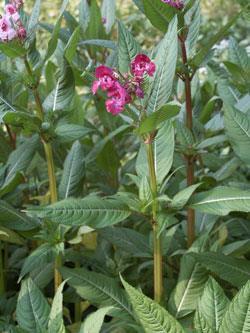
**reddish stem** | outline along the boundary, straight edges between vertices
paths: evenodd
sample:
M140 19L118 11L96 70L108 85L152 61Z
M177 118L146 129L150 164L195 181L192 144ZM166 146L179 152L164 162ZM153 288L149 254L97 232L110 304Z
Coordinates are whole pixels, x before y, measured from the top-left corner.
M13 134L9 125L5 124L9 137L10 141L10 143L13 149L16 149L16 136L14 132Z
M193 130L193 122L192 103L192 99L191 84L192 78L189 73L187 54L185 42L185 36L180 35L179 38L181 48L182 56L182 60L185 67L184 79L185 87L186 112L186 124L187 128L191 131ZM188 247L191 246L195 239L195 214L194 209L188 208L187 213L187 227ZM191 155L186 156L187 164L187 185L190 186L194 184L194 157Z

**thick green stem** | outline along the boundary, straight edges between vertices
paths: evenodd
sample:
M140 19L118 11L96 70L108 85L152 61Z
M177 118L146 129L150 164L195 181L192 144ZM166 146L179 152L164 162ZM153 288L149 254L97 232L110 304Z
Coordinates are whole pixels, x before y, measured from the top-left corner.
M186 124L187 128L191 131L193 130L193 121L192 106L192 102L191 81L192 79L189 73L187 54L185 42L185 36L179 36L180 43L182 52L182 60L185 67L184 79L185 87L186 114ZM195 239L195 214L194 209L188 208L187 213L187 229L188 247L191 246ZM193 185L194 181L194 159L192 155L186 156L187 164L187 185L189 186Z
M42 136L41 138L44 148L47 164L49 183L50 199L51 203L55 203L58 199L57 192L57 188L54 163L53 152L51 144L45 140ZM37 86L35 85L32 89L34 98L37 108L37 116L44 122L44 112L43 107ZM62 260L61 255L58 255L55 260L54 282L55 290L56 291L61 283L62 279L61 275L58 269L62 266ZM24 59L25 66L28 73L32 78L33 76L32 70L28 61L26 57Z
M152 225L153 229L154 251L154 298L156 302L161 303L163 295L163 279L162 256L162 249L161 238L159 234L159 226L157 220L158 203L157 200L157 183L156 176L155 163L153 149L153 145L150 139L150 142L146 144L148 161L150 181L151 190L153 198L152 205Z

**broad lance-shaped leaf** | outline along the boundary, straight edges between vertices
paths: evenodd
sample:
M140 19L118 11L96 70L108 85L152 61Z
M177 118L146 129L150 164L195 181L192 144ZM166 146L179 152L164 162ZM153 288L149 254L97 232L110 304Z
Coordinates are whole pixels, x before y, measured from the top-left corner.
M35 38L35 34L39 21L39 17L41 5L41 0L36 0L34 5L33 8L31 15L29 19L27 31L27 35L28 39L32 40Z
M250 119L248 115L229 107L226 107L224 115L226 132L227 136L228 137L236 155L244 162L250 166L250 156L249 152L250 148Z
M140 53L140 46L134 38L131 33L125 26L122 22L118 21L119 36L118 43L118 56L119 70L123 73L127 72L129 69L130 62L134 59L137 54Z
M59 194L60 198L66 198L70 197L75 196L79 193L79 186L84 175L84 153L83 148L80 142L76 141L73 145L65 161L64 166L62 178L59 187Z
M250 332L250 280L242 288L234 298L230 304L226 312L219 330L219 333L246 333Z
M172 166L173 160L175 142L174 131L173 125L171 120L165 122L158 132L153 143L154 151L155 162L156 172L157 184L161 185L164 179L168 174Z
M175 17L169 25L168 31L164 38L161 42L158 48L155 60L156 67L156 71L147 103L147 109L148 113L152 113L158 110L167 103L172 91L172 88L175 75L175 71L177 59L178 51L177 28L177 17Z
M207 252L197 254L195 253L189 254L192 256L203 266L210 270L217 275L222 279L228 282L237 287L240 287L247 282L250 278L250 262L244 259L240 259L224 255L221 253Z
M36 135L31 138L27 139L11 153L7 162L7 170L5 178L5 181L3 185L8 184L15 176L17 172L24 172L29 165L34 155L35 151L38 147L39 143L39 137Z
M87 28L89 23L90 17L90 10L88 2L88 0L80 0L79 5L79 24L82 30L82 31L86 31Z
M117 247L130 254L135 257L152 258L152 250L149 245L148 237L132 229L121 227L117 227L109 228L109 227L100 230L99 234Z
M79 333L99 333L103 324L105 316L114 308L112 307L103 307L88 316L84 322L81 326Z
M191 196L195 191L201 184L202 183L198 183L198 184L193 185L183 189L174 196L171 203L170 202L170 206L176 209L179 209L186 205Z
M223 216L227 215L231 212L235 211L244 212L250 212L250 191L245 191L240 189L229 187L218 187L209 191L201 193L194 195L190 202L190 207L196 210L206 213Z
M152 300L131 286L126 282L122 280L123 284L132 304L134 310L137 316L137 317L140 322L146 333L184 333L184 330L178 322L162 307L157 303Z
M143 8L145 14L152 24L154 26L160 30L164 32L168 29L167 28L168 24L177 12L177 10L169 6L168 6L161 1L157 0L142 0L142 4L140 4L140 7L144 7Z
M187 253L181 260L180 271L176 287L172 293L169 302L169 306L172 314L177 318L183 317L192 312L196 309L199 298L201 296L208 278L208 273L206 269L194 258L193 258Z
M64 328L63 313L63 290L64 286L67 281L65 280L59 287L57 290L52 303L51 310L49 316L48 329L48 333L56 333L54 332L61 333L65 333L66 331L65 326Z
M44 265L50 261L52 260L53 256L54 253L53 248L50 244L46 243L40 246L31 253L26 259L23 264L19 279L19 281L27 274L33 270L35 268L33 267L38 268Z
M53 30L52 31L50 41L49 39L47 50L43 62L44 60L44 63L50 58L55 51L56 50L59 38L60 31L62 19L63 19L63 14L66 9L69 0L64 0L61 7L59 17L58 17L55 25Z
M80 36L80 27L78 26L74 31L69 40L66 46L64 51L65 57L68 61L70 63L71 63L74 57L77 50L78 40L79 42Z
M131 309L124 291L115 280L102 274L90 271L83 268L71 269L63 267L61 270L64 279L69 279L67 283L74 288L79 295L91 303L95 305L104 306L111 306L115 308L115 310L112 310L112 315L119 318L131 319L132 313Z
M14 40L7 43L0 43L0 51L6 55L7 56L11 58L15 58L20 57L25 55L26 51L26 50L18 41Z
M2 225L11 229L16 230L22 231L26 231L34 229L38 227L38 223L34 220L31 219L24 214L16 210L16 209L6 202L2 200L0 200L0 225Z
M157 111L153 113L143 120L141 122L139 128L136 130L140 135L152 132L160 127L161 124L167 120L175 116L179 113L181 105L176 103L168 103L161 108Z
M172 167L175 141L173 124L171 120L169 120L163 123L156 136L153 142L154 155L156 172L156 176L158 185L161 185L164 179L167 175ZM146 145L143 143L140 148L137 158L136 163L136 170L137 174L141 177L149 177L149 173L147 156Z
M101 228L115 224L120 222L127 218L130 214L130 210L124 204L117 200L111 199L104 199L92 196L90 196L83 199L67 199L58 202L49 206L45 207L30 209L29 212L33 215L35 215L41 218L45 218L61 224L73 226L82 225L87 225L93 228Z
M28 332L32 333L36 332L37 333L42 333L46 332L47 325L49 317L50 308L45 298L42 293L30 278L23 281L20 292L18 297L16 313L17 321L21 328Z
M115 0L103 0L101 9L102 17L106 20L104 25L107 33L110 33L112 27L115 22L115 13L116 9L115 4Z
M55 88L52 91L46 98L42 106L46 109L44 110L53 111L64 110L65 108L69 108L74 95L75 82L74 75L74 74L70 66L66 60L65 59L62 63L58 72Z
M195 316L195 327L199 333L213 333L218 331L220 326L226 310L229 303L229 301L225 295L223 290L217 282L213 278L209 278L205 288L202 296L198 304L198 307Z

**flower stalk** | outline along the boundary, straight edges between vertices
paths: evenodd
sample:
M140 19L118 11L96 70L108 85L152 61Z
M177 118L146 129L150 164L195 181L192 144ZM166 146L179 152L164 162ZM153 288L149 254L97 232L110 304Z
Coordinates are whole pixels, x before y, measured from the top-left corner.
M159 234L159 226L157 220L158 203L157 198L157 183L155 166L155 162L153 148L153 143L151 138L146 144L148 164L149 169L150 183L151 190L153 199L152 204L152 224L153 230L154 252L154 298L156 302L161 303L163 294L163 278L162 257L162 249L161 238Z
M181 48L182 57L182 61L185 68L185 72L183 78L185 86L185 91L186 113L186 125L188 129L192 132L193 128L193 123L192 100L192 93L191 86L192 76L190 76L187 56L187 52L185 43L186 39L185 35L179 35L179 39ZM187 213L187 242L189 248L195 240L195 214L194 209L188 208ZM186 155L187 167L187 185L190 186L194 184L194 156L190 155Z
M56 178L52 146L51 143L46 140L41 135L41 139L44 147L45 157L47 162L47 166L49 182L50 202L54 203L58 200ZM55 259L54 280L54 284L55 292L59 286L62 282L62 278L59 269L62 265L62 259L59 253ZM37 108L37 115L41 121L44 121L44 112L42 104L37 85L34 85L32 88L33 94ZM24 63L27 71L30 76L33 77L32 70L26 56L24 59Z

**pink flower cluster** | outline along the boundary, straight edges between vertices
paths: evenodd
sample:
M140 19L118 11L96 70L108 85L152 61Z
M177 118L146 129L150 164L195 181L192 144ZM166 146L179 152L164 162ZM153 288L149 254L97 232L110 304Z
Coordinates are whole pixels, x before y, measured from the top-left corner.
M95 75L96 79L93 83L92 88L92 93L96 94L99 88L100 89L107 92L107 96L108 98L105 103L107 111L114 115L116 115L123 111L126 105L132 102L135 97L144 98L143 84L145 75L152 76L154 75L156 69L155 64L151 61L149 57L144 54L138 54L135 58L130 65L130 73L126 73L125 75L118 74L115 70L104 65L102 65L96 68Z
M7 42L12 40L18 37L21 41L22 40L26 38L26 30L23 25L20 18L19 11L23 4L23 0L12 0L11 3L5 5L5 12L3 16L0 16L0 41L3 42Z
M162 0L162 2L163 2L170 5L171 6L180 10L182 10L184 8L184 4L183 0Z

